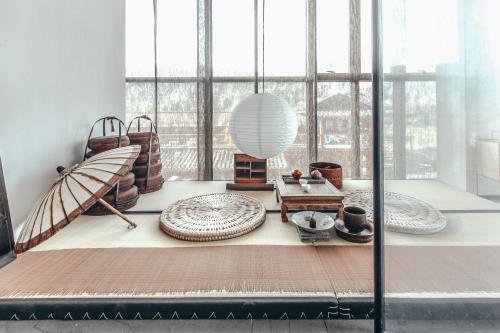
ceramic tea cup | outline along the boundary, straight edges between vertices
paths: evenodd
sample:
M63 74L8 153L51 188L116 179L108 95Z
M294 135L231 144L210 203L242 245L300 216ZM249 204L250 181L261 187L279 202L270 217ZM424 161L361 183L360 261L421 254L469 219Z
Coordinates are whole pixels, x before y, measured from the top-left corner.
M301 187L304 192L309 192L311 188L311 185L307 184L301 184Z
M371 227L366 218L366 211L359 207L352 206L344 207L344 224L347 229L352 233L356 233L360 232L366 228L370 229Z

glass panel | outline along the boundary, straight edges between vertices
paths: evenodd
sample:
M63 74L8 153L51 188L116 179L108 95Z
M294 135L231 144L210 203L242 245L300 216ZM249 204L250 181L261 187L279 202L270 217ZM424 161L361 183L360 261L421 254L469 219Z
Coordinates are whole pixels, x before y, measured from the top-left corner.
M215 180L233 180L233 155L236 150L229 131L229 121L230 115L235 106L243 99L254 93L254 83L214 83L213 88L213 172Z
M319 73L330 72L345 73L349 72L349 0L317 0L317 69Z
M384 109L385 177L392 179L429 179L436 178L437 140L436 115L436 81L408 81L396 80L384 83Z
M254 0L214 0L212 12L213 14L213 70L214 76L254 76Z
M149 116L150 118L154 120L154 83L134 83L126 82L126 125L128 125L133 118L138 116L145 115Z
M500 254L500 137L500 64L497 43L500 26L497 15L500 5L498 1L407 1L384 1L389 26L384 32L384 54L386 63L402 65L397 69L403 75L386 75L389 87L385 102L384 122L391 127L385 132L386 143L392 150L392 154L386 152L386 162L393 164L392 175L397 180L386 179L385 224L385 278L387 331L447 331L451 332L500 331L499 268L495 260ZM405 67L407 72L424 71L436 71L432 75L421 73L417 75L404 74ZM396 61L397 49L404 50ZM401 39L393 37L402 32Z
M152 2L140 0L126 0L126 77L149 77L154 76L154 36L153 7Z
M435 71L437 63L458 63L459 53L458 41L459 37L458 30L459 26L457 21L458 13L457 0L444 0L440 1L430 0L386 0L383 6L383 23L384 43L392 46L384 51L384 69L388 72L394 66L405 64L407 72Z
M181 76L195 77L197 73L197 4L196 0L185 0L181 1L173 0L158 0L157 6L158 12L157 35L157 50L158 76L172 77Z
M437 153L436 149L437 141L436 114L436 82L407 82L406 85L406 157L406 178L410 179L421 178L436 178L437 174L436 165Z
M361 0L361 71L364 73L371 73L372 71L372 21L371 17L372 13L371 9L372 1L370 0Z
M371 82L361 82L360 85L360 158L360 179L371 179L372 177L373 154L372 143L373 134L372 123L372 86Z
M352 103L351 98L351 83L347 82L338 82L332 83L318 83L318 104L317 108L318 116L318 160L325 162L332 162L340 164L343 169L343 175L346 179L351 177L352 165L351 166L352 154L351 107Z
M394 166L393 137L393 87L392 82L384 82L383 89L383 115L384 157L384 177L387 179L391 179L395 178Z
M196 83L163 83L158 86L159 91L158 130L160 137L161 149L164 177L169 180L192 179L197 179L197 120Z
M294 144L288 150L281 154L268 160L268 179L277 179L281 173L290 172L295 169L308 170L307 155L307 131L305 105L305 83L279 82L280 83L270 82L265 82L265 92L270 93L283 98L290 104L292 108L296 110L298 121L298 133ZM259 90L262 91L262 84Z
M265 76L304 76L306 69L306 1L300 0L266 0L265 7ZM259 59L259 74L262 75L262 51L261 47L262 43L262 2L259 2Z
M351 178L353 165L352 164L352 120L351 111L353 102L351 93L354 83L345 82L318 83L318 161L338 163L343 166L343 176L346 178ZM371 101L372 95L370 82L361 82L359 103L360 113L360 178L365 179L371 178L372 170L372 122Z

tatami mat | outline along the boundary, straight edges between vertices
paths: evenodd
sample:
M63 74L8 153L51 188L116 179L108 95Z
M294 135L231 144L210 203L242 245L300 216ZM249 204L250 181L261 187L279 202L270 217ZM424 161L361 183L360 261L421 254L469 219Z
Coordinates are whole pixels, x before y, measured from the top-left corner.
M370 297L373 292L373 256L371 247L347 246L285 246L250 245L179 248L131 248L79 249L27 252L0 271L0 298L53 297L128 297L213 296L307 296ZM500 247L485 247L436 246L432 247L386 246L386 292L390 295L437 295L460 295L470 297L487 297L500 294L500 267L495 259L500 253Z
M303 243L299 240L296 229L292 223L281 223L280 214L267 214L265 223L255 230L245 235L235 238L221 241L209 242L193 242L178 240L171 237L162 232L159 227L159 214L128 215L139 225L136 229L130 230L126 228L126 223L116 216L95 217L91 216L81 216L53 236L30 251L42 251L56 249L91 248L146 247L170 248L175 247L200 247L228 245L270 245L309 246L308 243ZM439 233L428 235L415 235L386 232L384 241L388 245L415 246L477 246L500 245L500 213L473 213L469 214L446 214L448 224L446 228ZM344 246L349 245L360 246L346 241L338 237L333 232L331 241L316 243L321 246L330 245ZM371 246L370 242L361 246Z
M474 195L435 180L389 180L385 182L385 190L399 193L411 196L424 201L432 205L440 210L500 210L500 204L491 201ZM137 205L130 210L131 212L146 211L160 211L170 204L174 203L178 200L187 198L192 196L204 194L225 192L225 181L173 181L166 182L160 191L140 196ZM254 197L263 202L267 210L279 210L280 206L276 199L276 194L272 191L239 191L237 192ZM355 189L371 189L372 180L345 180L342 190L347 191Z
M103 249L80 249L40 252L28 252L0 271L0 298L23 297L126 297L150 296L154 297L188 295L194 296L207 295L223 296L227 294L238 296L247 295L265 295L310 294L333 295L333 290L329 278L320 264L318 255L313 247L247 246L218 246L214 247L180 248L125 248Z

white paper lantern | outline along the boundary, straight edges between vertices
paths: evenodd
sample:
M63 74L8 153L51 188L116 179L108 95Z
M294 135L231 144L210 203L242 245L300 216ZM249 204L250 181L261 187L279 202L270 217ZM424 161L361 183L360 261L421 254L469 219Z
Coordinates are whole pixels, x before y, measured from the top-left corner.
M289 104L283 99L268 93L259 93L251 96L241 101L232 112L229 125L232 138L237 148L244 153L257 158L266 159L277 155L287 150L294 142L297 134L298 124L296 114Z

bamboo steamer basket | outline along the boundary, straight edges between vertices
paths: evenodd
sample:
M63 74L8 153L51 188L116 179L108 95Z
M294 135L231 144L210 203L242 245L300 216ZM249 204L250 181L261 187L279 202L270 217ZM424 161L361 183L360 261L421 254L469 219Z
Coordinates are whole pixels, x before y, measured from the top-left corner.
M152 152L151 154L147 153L143 153L139 154L139 156L136 160L135 165L143 165L148 163L148 160L150 156L150 162L151 164L155 164L159 162L161 157L161 153L159 152Z
M153 142L157 143L159 141L157 133L153 132L134 132L132 133L128 133L128 134L131 144L138 144L149 143L150 139L150 135Z
M119 192L118 198L115 202L115 192L110 193L103 197L104 200L115 207L118 211L124 211L129 209L136 205L139 195L138 187L134 185L127 190ZM90 215L108 215L112 214L104 207L101 204L97 203L84 213Z
M145 177L147 174L147 164L143 165L135 165L133 171L137 178L138 177ZM149 170L149 177L160 174L162 169L162 164L163 163L159 162L155 164L151 164Z
M148 185L147 187L145 186L146 182L146 178L144 177L136 177L135 184L139 189L140 194L141 193L148 193L152 192L157 191L163 187L164 181L162 174L157 174L159 175L150 176L148 180Z
M113 149L120 147L124 147L130 145L130 140L127 135L122 135L120 139L118 139L118 136L106 136L96 137L90 138L88 142L88 146L94 153L98 153Z

